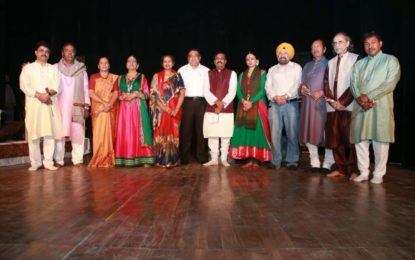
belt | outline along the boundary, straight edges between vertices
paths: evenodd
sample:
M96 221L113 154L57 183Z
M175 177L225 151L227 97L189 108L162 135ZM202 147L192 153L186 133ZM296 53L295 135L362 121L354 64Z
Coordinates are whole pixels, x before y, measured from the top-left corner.
M292 98L294 99L290 99L286 101L286 103L290 103L299 101L302 99L300 98Z
M199 101L204 100L206 99L203 97L198 96L194 96L192 97L185 97L185 99L190 100L196 101L197 100L201 100Z

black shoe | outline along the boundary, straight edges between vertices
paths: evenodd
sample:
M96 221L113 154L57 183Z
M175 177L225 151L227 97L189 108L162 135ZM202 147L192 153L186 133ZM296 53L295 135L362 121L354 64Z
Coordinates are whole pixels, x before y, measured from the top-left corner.
M268 169L274 170L278 168L274 165L270 163L268 165L267 163L265 167Z
M292 171L296 171L298 169L298 165L290 164L292 165L287 165L287 169Z
M330 173L332 171L330 169L324 168L320 168L320 172L321 174L326 175Z

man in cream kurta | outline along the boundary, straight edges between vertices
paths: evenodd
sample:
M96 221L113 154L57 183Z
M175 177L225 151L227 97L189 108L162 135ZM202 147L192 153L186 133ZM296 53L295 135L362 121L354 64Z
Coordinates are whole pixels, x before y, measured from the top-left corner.
M43 138L43 151L44 155L43 166L50 170L54 170L58 169L53 164L53 156L55 143L55 139L62 139L62 133L60 113L56 95L60 91L59 84L60 77L57 67L47 63L50 53L47 42L39 42L36 46L35 52L36 58L35 62L25 65L22 70L20 77L20 87L25 95L25 108L26 114L25 121L27 132L29 151L29 155L31 164L30 171L35 171L42 166L42 159L40 149L40 138Z
M386 173L386 166L388 158L389 144L394 142L393 92L400 78L400 66L397 58L391 55L385 54L381 51L382 43L380 36L375 33L370 33L364 36L364 48L368 56L357 62L353 70L351 84L351 90L358 104L354 108L352 114L350 141L355 144L360 174L354 181L359 182L368 180L370 160L369 157L369 146L372 142L375 158L375 166L371 183L379 184L383 182L383 177Z
M61 92L58 96L58 101L62 118L62 124L64 135L70 138L72 146L72 161L75 166L79 166L83 165L85 130L84 110L89 110L90 102L88 84L88 74L87 76L85 65L75 59L76 49L70 42L62 47L62 59L58 62L57 66L61 76L60 84ZM58 166L64 166L65 144L65 139L56 143L54 159Z
M222 52L217 52L214 58L215 69L210 71L209 72L209 87L204 89L204 94L207 104L203 125L203 133L205 138L208 138L208 143L210 150L211 160L203 165L206 166L218 165L219 149L219 139L221 143L220 154L222 165L227 167L230 166L227 161L230 139L232 137L234 125L234 112L233 101L236 95L237 81L237 77L235 72L224 67L227 63L226 54Z

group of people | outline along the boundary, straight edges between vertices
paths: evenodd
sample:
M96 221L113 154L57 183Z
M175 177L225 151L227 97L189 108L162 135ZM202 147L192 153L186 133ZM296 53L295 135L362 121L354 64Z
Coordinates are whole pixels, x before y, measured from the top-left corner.
M259 168L262 162L271 162L268 167L278 169L285 163L288 169L297 169L300 156L300 143L309 149L311 171L325 171L330 176L347 176L358 182L369 180L369 146L371 142L375 153L375 169L371 183L382 183L386 168L389 144L394 141L393 93L400 76L399 62L395 57L381 52L383 42L377 33L365 34L363 46L368 56L360 60L357 54L352 53L352 41L346 33L341 32L334 36L332 44L336 56L330 60L325 59L326 46L323 40L317 39L311 43L312 60L302 68L292 60L295 54L294 47L288 43L281 43L276 49L278 64L269 68L268 73L259 67L259 59L255 53L249 52L245 57L247 69L238 75L226 67L227 57L224 52L217 52L214 57L215 68L211 70L201 64L201 54L196 48L188 52L188 64L181 67L177 72L173 70L175 61L173 55L165 55L160 59L163 70L153 75L150 87L144 74L138 72L139 62L135 55L128 56L126 64L127 73L120 76L110 73L110 63L108 57L101 57L98 62L99 72L88 78L84 64L75 59L76 49L72 43L65 44L62 49L62 58L57 65L48 64L49 48L46 42L39 42L35 49L36 61L24 66L20 78L20 86L26 97L26 120L31 166L28 170L35 171L42 165L39 143L42 136L44 156L43 167L52 170L64 165L65 137L69 137L72 144L72 163L82 166L83 160L85 117L91 115L93 134L93 156L88 166L93 167L125 166L130 167L155 165L166 168L189 163L192 156L192 144L196 161L206 166L222 165L229 166L228 158L236 160L246 160L241 168ZM319 161L318 146L325 147L324 162ZM208 156L206 144L211 152Z

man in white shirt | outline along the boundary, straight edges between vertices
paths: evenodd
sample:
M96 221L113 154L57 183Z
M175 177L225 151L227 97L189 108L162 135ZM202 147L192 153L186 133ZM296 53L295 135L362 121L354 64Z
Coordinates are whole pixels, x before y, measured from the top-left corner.
M53 164L53 159L55 140L60 140L63 136L60 114L56 94L60 92L59 84L60 76L57 67L47 63L50 55L50 50L46 42L39 42L36 46L35 51L36 61L24 66L20 75L20 89L25 93L25 111L26 113L25 120L29 150L29 154L31 165L28 171L35 171L42 166L42 159L40 149L40 138L43 138L43 155L44 153L43 165L46 169L53 170L57 169Z
M209 84L208 88L205 88L205 97L207 102L206 111L204 117L203 129L204 137L208 138L208 145L210 149L211 159L210 161L204 164L204 166L209 166L218 165L219 151L219 140L221 144L220 152L221 162L222 165L227 167L231 165L227 161L230 139L232 136L234 128L234 110L233 101L236 95L237 81L237 77L235 72L225 67L227 62L226 54L222 52L216 52L214 59L215 69L209 71Z
M298 91L301 81L301 76L302 70L300 65L291 61L294 56L295 51L292 45L288 43L282 43L276 48L276 53L278 60L278 64L271 67L268 71L265 87L268 99L270 100L269 116L272 145L272 160L273 168L277 169L281 167L282 159L281 147L282 133L284 127L287 137L287 150L285 160L289 169L297 169L300 153L298 138L299 128L299 104Z
M206 88L209 88L208 68L200 64L201 57L200 52L196 49L191 49L188 53L188 64L181 67L178 71L182 77L186 88L185 97L183 104L183 113L180 128L180 140L181 160L181 164L188 164L190 160L191 146L193 138L195 136L196 160L200 163L205 163L208 159L207 153L206 140L203 135L203 124L206 101L204 97L204 92Z

